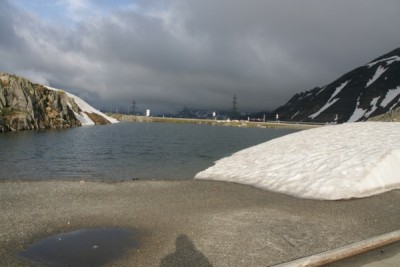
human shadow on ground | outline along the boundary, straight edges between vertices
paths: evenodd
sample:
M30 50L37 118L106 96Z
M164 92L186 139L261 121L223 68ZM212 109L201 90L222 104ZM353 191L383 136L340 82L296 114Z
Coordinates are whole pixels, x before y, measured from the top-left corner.
M212 267L212 265L202 252L196 249L192 241L184 234L180 234L177 238L175 242L176 246L176 251L167 255L161 260L160 267L187 267L191 266L200 267Z

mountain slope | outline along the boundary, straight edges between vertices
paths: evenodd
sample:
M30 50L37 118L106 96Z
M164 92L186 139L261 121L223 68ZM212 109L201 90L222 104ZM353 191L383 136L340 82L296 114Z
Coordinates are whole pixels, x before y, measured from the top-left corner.
M400 47L390 52L377 58L365 65L357 68L345 74L333 82L321 88L317 87L311 90L297 94L290 99L286 104L276 109L272 114L279 114L279 119L290 121L327 122L334 122L336 118L338 123L347 122L364 121L369 118L384 114L400 106Z
M64 91L46 87L39 84L35 84L24 78L9 74L4 73L0 73L0 132L23 130L29 130L55 128L66 128L84 125L97 124L107 124L117 121L96 110L81 99Z

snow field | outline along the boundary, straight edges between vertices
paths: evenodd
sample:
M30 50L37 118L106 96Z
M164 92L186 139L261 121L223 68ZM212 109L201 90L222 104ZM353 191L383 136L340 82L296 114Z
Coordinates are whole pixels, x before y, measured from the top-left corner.
M218 160L215 165L197 174L194 179L201 179L227 181L251 185L263 189L287 194L303 198L333 200L366 197L395 189L400 189L400 123L361 122L321 127L290 134L238 152L229 157Z

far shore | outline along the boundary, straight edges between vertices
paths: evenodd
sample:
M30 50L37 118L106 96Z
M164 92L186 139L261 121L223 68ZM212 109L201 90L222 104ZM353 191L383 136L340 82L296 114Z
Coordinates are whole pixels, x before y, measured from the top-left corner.
M259 128L281 128L302 129L306 129L318 127L322 126L325 124L314 123L290 122L272 121L268 121L264 122L260 121L233 120L225 120L203 119L174 118L168 117L152 117L132 115L123 114L115 113L107 113L107 115L120 121L137 122L170 123L198 124L216 125L236 127Z
M301 199L234 183L196 180L176 180L172 181L146 180L116 182L112 181L86 181L44 180L40 181L0 180L0 258L3 266L25 266L15 255L33 243L51 235L68 232L84 228L121 227L137 230L140 246L128 251L125 256L111 263L107 266L160 266L161 262L182 257L195 263L196 259L190 255L201 255L214 266L268 266L290 261L400 229L400 189L367 198L336 201L325 201ZM184 235L186 242L185 248L176 248L177 243Z

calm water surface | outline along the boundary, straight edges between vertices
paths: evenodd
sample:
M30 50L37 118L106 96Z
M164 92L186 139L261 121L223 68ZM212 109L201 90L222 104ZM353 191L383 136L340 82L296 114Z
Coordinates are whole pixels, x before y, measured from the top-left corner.
M138 242L135 238L135 233L130 230L122 228L93 228L91 229L82 229L75 231L51 236L37 242L29 247L24 251L19 253L19 257L37 266L72 266L76 267L97 266L102 266L107 263L122 256L129 248L138 247Z
M198 172L213 165L214 161L243 149L296 131L289 129L268 129L228 127L205 125L150 123L120 123L106 126L88 126L62 130L30 131L0 134L0 179L131 179L135 178L146 179L191 179Z

